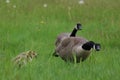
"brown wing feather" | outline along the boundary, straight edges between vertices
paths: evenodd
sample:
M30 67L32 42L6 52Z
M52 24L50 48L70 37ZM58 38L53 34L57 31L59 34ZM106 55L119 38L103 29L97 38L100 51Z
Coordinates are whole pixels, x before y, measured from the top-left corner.
M87 43L87 40L81 37L69 37L65 39L61 42L61 43L57 48L56 50L60 57L66 61L67 59L72 60L73 60L73 52L72 54L73 51L72 50L74 46L84 44L86 41Z
M59 35L58 34L55 44L55 46L57 46L62 42L63 38L69 37L70 34L68 33L63 33Z

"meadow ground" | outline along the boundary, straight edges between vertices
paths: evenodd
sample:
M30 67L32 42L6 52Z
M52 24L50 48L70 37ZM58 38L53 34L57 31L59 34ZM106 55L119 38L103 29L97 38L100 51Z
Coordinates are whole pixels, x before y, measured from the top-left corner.
M7 0L7 4L5 0L0 0L0 80L119 80L120 78L120 57L119 59L120 53L120 10L120 0L85 0L85 4L80 4L79 5L78 0L11 0ZM90 40L92 40L101 43L102 47L101 51L97 52L93 51L89 58L84 62L77 64L65 63L64 61L59 58L51 57L52 52L53 52L55 47L54 44L56 36L60 33L65 32L69 32L73 29L74 25L78 22L81 22L83 26L83 30L79 32L78 33L79 36L82 36ZM35 51L39 54L36 60L35 58L31 63L20 69L14 68L13 63L12 64L11 59L20 53L29 50L33 50Z

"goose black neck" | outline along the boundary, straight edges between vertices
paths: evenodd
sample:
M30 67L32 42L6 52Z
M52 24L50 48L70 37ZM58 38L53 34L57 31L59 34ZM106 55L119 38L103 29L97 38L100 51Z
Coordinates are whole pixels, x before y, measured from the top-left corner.
M91 50L91 47L92 49L95 43L92 41L88 41L90 42L85 42L87 43L83 44L82 48L85 50Z
M70 37L75 37L77 32L77 29L75 27L70 35Z

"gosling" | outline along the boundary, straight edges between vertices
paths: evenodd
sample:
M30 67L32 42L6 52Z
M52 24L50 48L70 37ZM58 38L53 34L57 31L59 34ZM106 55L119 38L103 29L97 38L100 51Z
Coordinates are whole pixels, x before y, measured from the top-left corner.
M22 67L22 66L27 64L27 62L31 62L33 58L36 58L37 57L37 53L34 51L25 51L27 52L23 52L18 55L14 58L11 60L15 63L13 64L20 66L18 67Z

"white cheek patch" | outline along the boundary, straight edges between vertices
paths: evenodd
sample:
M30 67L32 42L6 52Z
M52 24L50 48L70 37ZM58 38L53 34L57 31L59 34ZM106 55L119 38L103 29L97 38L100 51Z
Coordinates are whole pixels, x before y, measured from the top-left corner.
M95 44L93 47L94 50L97 50L95 48Z

